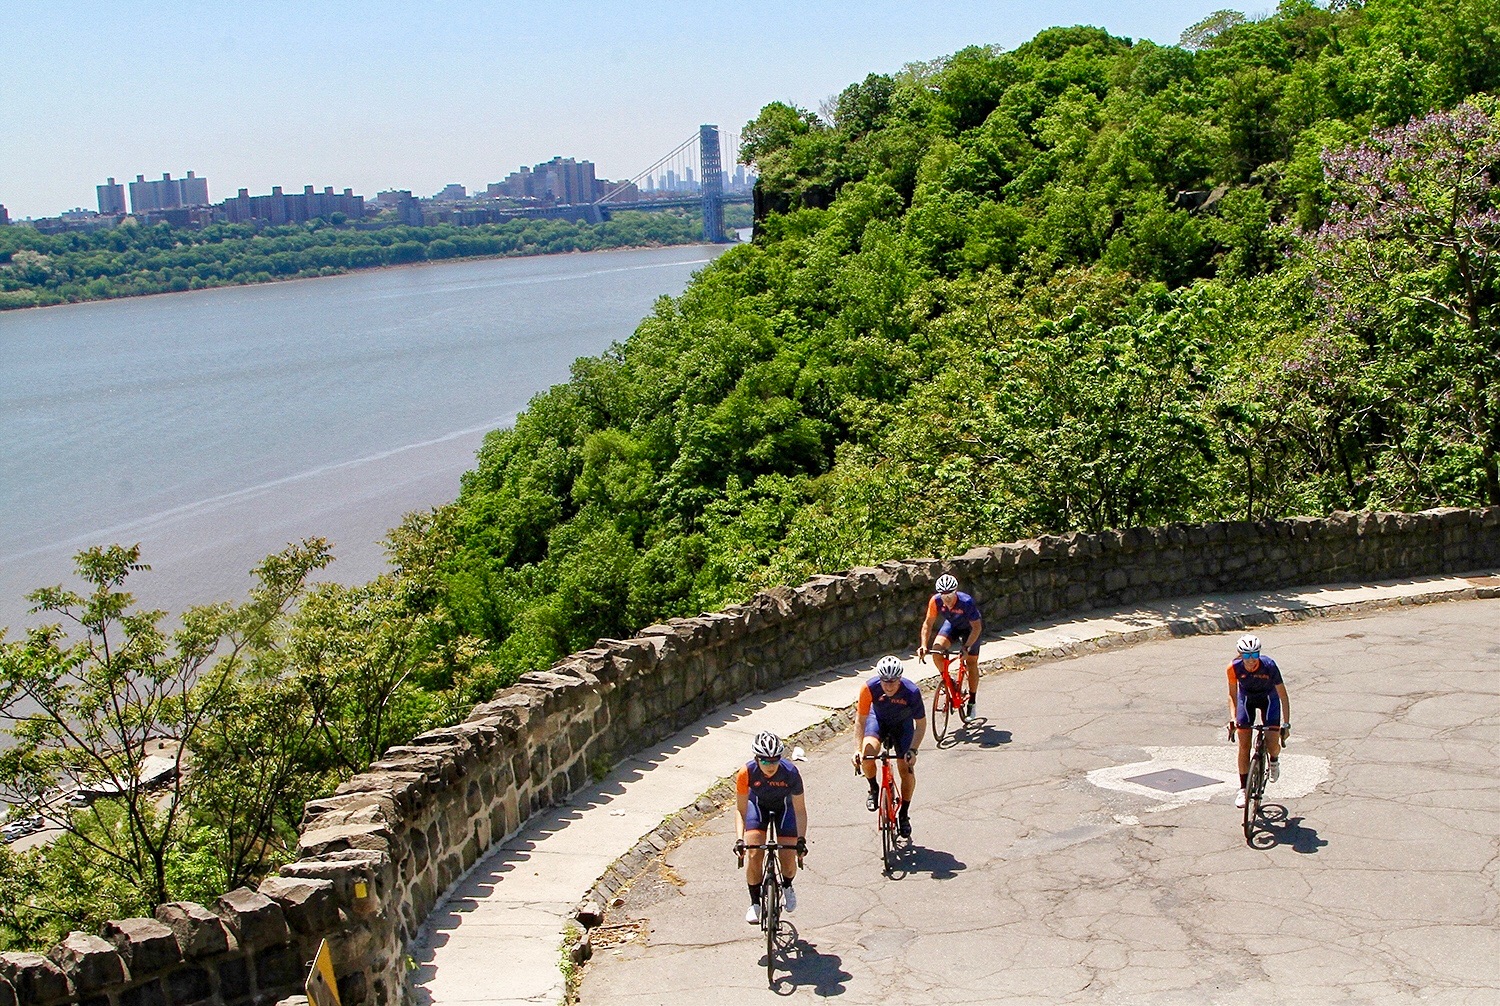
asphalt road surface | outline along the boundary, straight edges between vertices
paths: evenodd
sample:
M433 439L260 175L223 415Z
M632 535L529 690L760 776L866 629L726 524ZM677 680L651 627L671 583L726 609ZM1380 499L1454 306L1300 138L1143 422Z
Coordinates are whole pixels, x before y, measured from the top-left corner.
M1234 747L1223 739L1228 706L1223 668L1232 654L1233 634L1163 641L986 677L979 698L982 721L941 750L928 741L919 758L913 839L895 876L882 876L877 833L850 765L851 735L812 750L802 768L807 782L811 851L797 885L800 909L786 920L776 985L768 990L761 933L742 921L749 897L731 854L733 810L708 822L644 873L606 920L579 989L583 1004L720 1004L828 997L847 1004L883 1003L1500 1003L1500 600L1483 600L1412 607L1266 628L1259 634L1287 678L1294 729L1281 780L1267 789L1267 821L1248 846L1235 807ZM1198 783L1175 794L1149 784Z

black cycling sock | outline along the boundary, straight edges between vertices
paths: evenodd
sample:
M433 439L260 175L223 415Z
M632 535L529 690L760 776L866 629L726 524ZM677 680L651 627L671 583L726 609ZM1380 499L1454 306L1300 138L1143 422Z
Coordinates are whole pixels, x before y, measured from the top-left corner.
M867 781L871 795L878 795L878 784L875 778L868 778Z
M752 905L758 905L761 899L762 888L763 884L748 884L750 899Z
M1240 788L1243 789L1247 788L1248 773L1241 773L1239 777L1240 781Z
M784 878L782 881L782 885L783 889L791 889L793 882L793 878Z
M898 812L898 819L904 820L908 818L912 800L908 799L902 801L901 805Z

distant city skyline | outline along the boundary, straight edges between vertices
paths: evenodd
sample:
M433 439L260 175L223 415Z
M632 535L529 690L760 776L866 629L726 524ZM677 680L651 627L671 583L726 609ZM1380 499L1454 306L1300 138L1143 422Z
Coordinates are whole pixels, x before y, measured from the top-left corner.
M735 134L768 102L783 99L811 109L870 72L894 72L908 62L938 59L972 43L1015 47L1050 25L1095 24L1118 35L1172 44L1185 28L1222 6L1222 0L1018 2L836 3L612 5L541 0L525 5L435 3L420 7L375 0L354 7L310 0L294 10L263 3L124 2L104 8L77 0L11 0L0 7L0 89L7 109L6 142L0 145L0 199L14 220L96 205L96 188L106 179L159 178L191 166L223 191L267 191L292 179L325 178L367 194L391 188L433 193L454 182L479 191L523 165L560 156L591 160L602 177L629 179L708 122Z

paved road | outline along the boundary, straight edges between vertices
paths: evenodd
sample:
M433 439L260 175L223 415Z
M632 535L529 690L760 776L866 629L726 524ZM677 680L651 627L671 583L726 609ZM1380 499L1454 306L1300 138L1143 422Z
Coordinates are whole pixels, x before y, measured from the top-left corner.
M1151 643L986 678L979 709L989 720L951 748L923 751L913 820L916 830L903 877L881 877L875 829L847 760L853 742L844 737L808 754L812 851L801 879L791 957L774 993L795 999L837 997L842 1003L1321 1003L1393 1001L1494 1004L1500 995L1500 600L1475 600L1266 627L1261 637L1288 677L1295 728L1282 781L1267 793L1276 821L1248 848L1233 805L1233 748L1221 739L1226 710L1223 672L1233 636L1203 636ZM641 877L605 924L640 922L643 934L612 949L602 944L582 978L583 1004L772 1002L755 931L741 921L748 896L731 858L732 814L720 814ZM1163 768L1220 780L1173 796L1125 780Z

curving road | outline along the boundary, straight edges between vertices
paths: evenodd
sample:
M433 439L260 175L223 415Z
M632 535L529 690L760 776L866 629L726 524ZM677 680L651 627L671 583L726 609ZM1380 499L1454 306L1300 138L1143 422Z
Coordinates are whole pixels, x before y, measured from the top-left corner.
M1233 805L1233 748L1221 738L1226 709L1223 671L1233 639L1222 634L1155 642L985 678L980 702L985 721L946 750L924 749L904 875L882 878L873 821L849 767L847 735L810 752L806 764L813 850L797 886L801 900L776 994L767 989L759 933L741 921L748 896L731 858L732 814L720 814L646 870L605 921L579 990L584 1004L686 1004L836 997L841 1003L1314 1003L1392 1001L1491 1004L1500 996L1500 600L1475 600L1266 627L1260 635L1287 675L1295 726L1282 780L1267 793L1275 821L1247 848ZM1176 795L1129 780L1164 769L1192 773L1206 782Z

